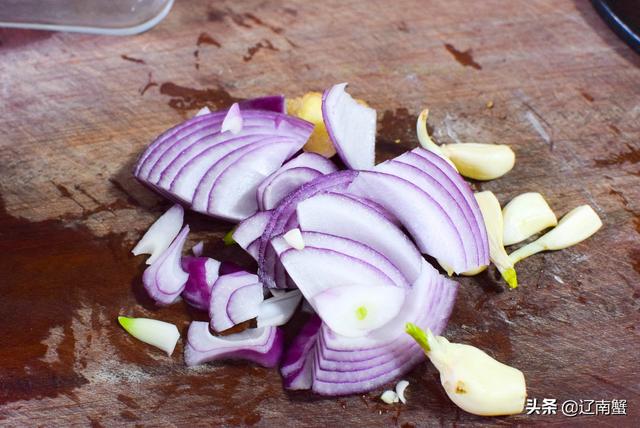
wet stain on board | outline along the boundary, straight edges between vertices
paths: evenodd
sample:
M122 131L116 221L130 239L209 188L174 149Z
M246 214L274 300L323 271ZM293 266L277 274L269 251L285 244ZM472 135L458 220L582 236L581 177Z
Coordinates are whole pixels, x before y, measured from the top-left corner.
M144 60L136 58L123 54L122 53L121 58L124 60L135 63L140 64L146 64L146 62Z
M583 98L589 102L593 102L595 100L594 97L585 91L582 91L580 92Z
M200 67L200 47L203 45L212 45L220 48L223 46L219 42L207 33L205 32L201 32L197 40L196 45L197 49L193 53L195 60L195 67L197 71Z
M257 53L263 49L273 51L280 51L272 43L272 42L267 39L264 39L252 46L247 49L247 53L243 56L243 60L246 62L250 61Z
M151 72L149 72L147 78L147 82L139 91L139 92L141 96L145 94L150 88L158 86L158 83L153 80L153 76Z
M171 82L167 82L160 85L160 94L170 97L169 106L178 111L183 112L202 108L206 106L216 110L227 107L240 99L233 97L225 90L221 87L213 88L198 89L181 86Z
M383 155L384 159L377 159L378 162L397 156L414 147L417 141L417 137L415 133L415 124L417 119L417 115L412 114L405 108L399 108L395 110L386 110L378 120L376 143L376 156Z
M640 160L640 149L636 148L629 144L626 144L627 150L617 154L611 156L607 158L600 159L596 159L594 163L596 167L605 167L617 165L628 164L637 164Z
M477 70L481 70L482 66L474 60L471 48L464 51L461 51L455 48L452 44L447 43L443 46L445 46L446 50L451 54L458 63L465 67L471 67Z
M284 33L284 28L267 22L250 12L242 13L236 12L229 8L221 9L211 8L208 13L208 20L211 22L223 22L227 17L236 25L243 28L250 29L256 27L262 27L267 29L276 34L280 35Z

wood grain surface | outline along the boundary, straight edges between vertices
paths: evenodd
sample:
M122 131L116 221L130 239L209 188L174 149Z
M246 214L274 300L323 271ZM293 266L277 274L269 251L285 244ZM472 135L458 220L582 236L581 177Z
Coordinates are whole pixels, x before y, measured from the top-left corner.
M178 1L166 20L149 32L130 38L8 30L0 30L0 423L4 426L389 426L480 425L639 426L640 411L640 58L614 36L585 0L293 1ZM525 373L531 398L628 400L628 416L582 416L542 415L482 418L459 411L443 393L435 369L425 362L409 374L408 405L385 406L377 398L379 392L335 399L282 391L279 373L242 363L219 363L188 369L183 365L182 344L170 358L126 335L116 324L116 315L146 316L176 322L184 334L190 320L204 317L181 304L157 309L141 290L142 259L129 255L134 241L169 204L134 181L130 171L135 158L156 135L206 105L214 108L229 105L234 99L276 93L293 96L348 80L353 94L368 101L379 112L378 161L415 147L414 120L424 105L431 109L429 123L438 142L491 142L511 144L517 155L516 168L502 179L475 186L494 191L503 204L522 191L542 191L558 216L585 202L593 206L605 224L593 238L564 251L537 255L518 264L521 288L507 292L493 271L461 281L461 289L446 335L453 340L473 344ZM205 255L252 264L238 248L224 246L220 238L231 226L190 213L191 244L206 238Z

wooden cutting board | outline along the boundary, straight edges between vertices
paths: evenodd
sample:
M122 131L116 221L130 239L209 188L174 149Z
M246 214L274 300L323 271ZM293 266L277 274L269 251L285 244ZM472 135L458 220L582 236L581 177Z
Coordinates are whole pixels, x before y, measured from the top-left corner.
M640 58L617 39L595 14L588 1L360 1L298 2L181 1L157 28L133 38L0 30L0 426L130 425L383 426L550 424L562 425L636 426L640 417L640 177ZM294 96L348 80L353 94L368 101L379 112L378 161L416 146L415 116L425 105L431 109L429 123L438 142L509 143L518 156L515 169L500 180L475 184L476 188L494 191L502 203L525 191L541 191L559 216L579 204L590 204L600 215L605 225L592 239L564 251L537 255L517 265L521 288L507 292L493 271L460 281L461 289L446 335L452 340L476 345L525 373L530 397L563 400L627 400L628 416L521 415L507 418L479 418L458 410L442 392L435 369L426 362L404 377L410 381L407 405L386 406L377 399L379 392L336 399L282 391L278 372L238 362L184 368L181 343L170 358L126 335L115 322L118 314L149 317L176 322L184 335L190 320L204 317L180 303L162 310L154 306L141 289L142 259L129 255L135 240L169 204L134 181L130 172L136 157L157 134L206 106L220 108L239 98L278 93ZM231 226L191 214L186 218L194 230L188 245L206 239L205 253L218 259L234 259L251 268L251 262L237 247L225 247L220 238Z

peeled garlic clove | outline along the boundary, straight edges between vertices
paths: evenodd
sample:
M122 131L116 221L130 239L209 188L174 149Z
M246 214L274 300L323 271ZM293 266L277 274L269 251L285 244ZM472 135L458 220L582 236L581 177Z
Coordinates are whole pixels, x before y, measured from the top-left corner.
M527 257L542 251L551 250L560 250L576 244L588 238L601 228L602 222L597 213L588 205L583 205L573 209L562 218L556 227L535 241L522 247L509 255L513 264Z
M511 288L517 288L517 276L514 268L514 264L505 251L503 243L503 220L502 213L499 202L493 193L489 191L485 191L474 194L483 217L488 236L490 255L490 259L495 265L500 272L502 276Z
M557 218L541 194L536 192L531 192L517 195L502 209L504 228L503 243L508 246L520 242L545 229L554 226L558 224Z
M523 411L526 398L526 385L524 375L520 370L506 365L494 359L484 352L472 346L453 343L441 336L435 337L431 331L424 332L415 325L407 324L407 332L413 336L424 349L426 354L440 373L440 379L446 393L454 403L467 412L478 415L491 416L517 414ZM426 347L422 345L424 339L429 343ZM417 331L421 332L417 338L413 335Z
M322 93L318 92L309 92L302 97L294 99L287 103L287 110L288 114L296 116L314 124L314 130L304 147L304 151L317 153L328 158L332 157L337 152L330 139L322 115Z
M515 161L515 155L512 149L506 145L502 145L471 143L458 143L454 144L448 144L440 146L441 151L454 163L461 175L470 178L478 180L490 180L500 177L508 172L513 168Z
M141 341L165 351L167 355L171 355L178 341L180 334L176 326L173 324L157 320L144 318L131 318L120 316L118 318L119 324L130 334L137 339Z

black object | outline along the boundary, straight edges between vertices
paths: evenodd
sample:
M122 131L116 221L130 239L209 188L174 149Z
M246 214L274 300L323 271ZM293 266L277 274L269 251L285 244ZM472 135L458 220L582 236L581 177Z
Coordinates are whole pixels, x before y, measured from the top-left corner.
M640 0L592 0L592 4L611 29L640 55Z

